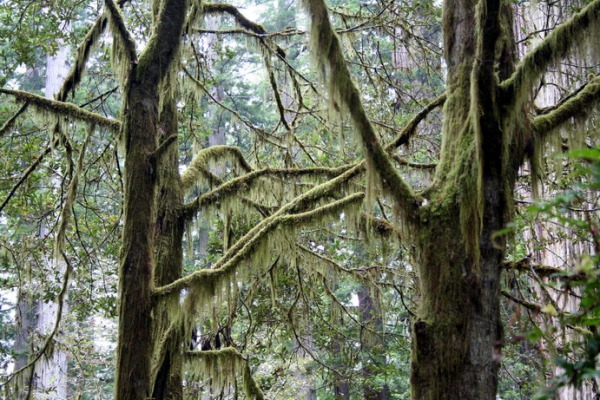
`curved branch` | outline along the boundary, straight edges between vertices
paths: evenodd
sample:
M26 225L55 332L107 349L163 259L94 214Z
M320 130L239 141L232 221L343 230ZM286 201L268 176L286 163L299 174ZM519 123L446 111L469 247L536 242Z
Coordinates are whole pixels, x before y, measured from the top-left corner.
M4 136L14 125L14 124L20 115L24 113L28 107L29 104L26 101L15 114L8 120L5 123L0 129L0 138L4 137Z
M311 199L311 196L303 195L298 197L272 216L265 219L247 233L242 239L238 240L214 266L213 269L204 269L195 272L170 284L155 289L154 297L162 297L178 293L183 289L209 282L214 282L234 272L238 265L257 250L259 243L278 227L282 225L291 225L298 226L309 222L318 217L338 212L351 205L364 199L364 193L356 193L342 199L307 212L295 214L288 214L294 211ZM306 193L316 194L322 187L318 187Z
M327 8L322 0L305 0L304 5L312 20L311 34L312 46L321 70L326 71L328 75L324 77L328 82L334 108L338 102L349 112L355 128L363 144L369 165L379 177L407 217L413 217L418 210L421 199L402 178L379 142L373 126L369 120L363 106L360 93L353 81L344 59L338 37L334 32L329 20Z
M566 22L555 29L535 48L528 53L519 64L511 77L501 83L500 88L504 90L510 102L520 102L524 100L531 90L533 85L546 71L549 66L567 55L570 51L584 43L595 41L600 33L600 0L594 0L580 12Z
M59 144L58 138L55 138L51 146L50 144L38 157L23 173L21 177L17 183L13 187L6 198L0 206L0 215L8 203L14 195L20 186L26 181L30 174L36 170L43 160L45 156L49 154L55 146Z
M191 187L201 174L202 170L207 168L209 163L220 159L231 160L236 160L245 171L251 172L253 169L244 156L238 147L232 146L221 145L217 146L213 146L200 150L181 176L184 190Z
M534 132L542 139L555 132L558 127L574 118L582 118L586 117L594 110L595 106L600 100L600 77L596 77L590 81L585 86L578 94L565 101L552 111L546 114L541 115L533 119L531 126Z
M12 96L19 101L26 102L40 110L49 112L55 114L71 117L75 119L105 127L114 132L118 132L121 126L120 122L116 120L107 118L95 113L83 109L71 103L52 100L24 91L0 88L0 93L6 94Z
M238 177L226 182L209 192L199 196L185 205L183 215L188 218L195 214L199 209L209 206L219 200L222 200L230 195L235 196L239 196L239 191L248 189L253 181L264 176L272 176L289 179L290 177L310 175L332 177L336 177L352 168L352 166L345 166L337 168L319 168L287 169L265 168L260 170L252 171L245 175ZM199 173L204 173L203 169L199 166L195 170Z

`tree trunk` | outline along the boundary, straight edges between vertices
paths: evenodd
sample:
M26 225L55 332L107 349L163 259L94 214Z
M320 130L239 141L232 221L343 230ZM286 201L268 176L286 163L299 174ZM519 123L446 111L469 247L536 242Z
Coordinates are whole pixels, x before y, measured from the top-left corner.
M147 400L153 393L151 367L156 338L153 325L152 304L153 276L155 264L155 243L157 215L156 194L158 175L158 166L162 164L160 151L156 154L159 137L159 102L160 89L170 77L171 67L177 59L188 3L184 0L155 1L156 12L153 33L138 62L130 52L131 60L123 60L119 62L130 62L130 70L125 89L122 135L125 147L125 178L123 243L119 275L119 324L117 353L116 400ZM165 215L166 210L160 210L159 216ZM168 108L173 106L166 102Z
M156 287L169 284L183 276L183 244L184 224L180 214L183 204L183 193L179 170L179 162L178 141L170 143L157 164L158 180L158 188L156 202L158 210L156 232L156 264L154 276L154 283ZM153 374L154 381L152 398L157 400L168 399L172 400L183 399L182 380L183 352L183 326L177 315L173 315L173 310L177 310L179 298L174 297L156 304L154 311L154 329L155 345L153 366L155 367ZM177 109L174 98L163 98L163 108L160 114L161 145L165 145L167 139L177 135Z
M506 200L511 198L516 175L515 162L507 158L505 131L514 130L513 119L502 118L496 97L495 73L506 74L512 70L512 60L509 56L495 71L495 47L483 48L484 39L477 43L475 0L446 0L443 19L445 56L448 67L447 97L444 112L442 155L431 191L426 196L430 205L422 207L417 226L418 234L414 257L420 273L421 303L413 329L413 352L411 382L413 399L496 399L502 331L499 309L499 280L505 245L503 239L493 239L494 233L503 228L510 217L510 209ZM500 43L499 23L510 25L511 18L501 13L511 13L510 8L491 1L485 6L492 18L480 20L481 25L488 24L478 33ZM512 45L508 39L500 49L504 51ZM515 160L520 160L519 154L512 154Z

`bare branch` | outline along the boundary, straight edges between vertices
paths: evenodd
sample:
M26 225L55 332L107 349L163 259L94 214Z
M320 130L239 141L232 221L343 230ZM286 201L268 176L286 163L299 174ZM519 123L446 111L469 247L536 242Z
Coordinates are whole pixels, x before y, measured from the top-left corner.
M26 101L20 108L10 119L6 121L4 125L0 128L0 138L4 137L4 136L14 125L14 124L20 115L24 113L28 107L28 103Z

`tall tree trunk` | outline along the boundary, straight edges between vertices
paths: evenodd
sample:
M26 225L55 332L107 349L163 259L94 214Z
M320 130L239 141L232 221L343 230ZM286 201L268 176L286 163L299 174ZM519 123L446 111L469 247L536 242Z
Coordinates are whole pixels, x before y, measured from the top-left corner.
M156 194L158 175L157 167L161 164L161 152L156 153L159 139L159 98L161 86L170 75L172 66L177 59L188 4L187 0L156 0L154 6L155 14L154 31L145 50L141 55L138 62L135 58L120 62L131 62L131 68L125 88L122 135L125 147L125 172L123 246L121 252L119 284L119 324L117 358L116 400L145 400L151 397L153 392L151 372L152 359L156 340L153 324L152 305L153 276L155 264L155 233L157 217ZM165 210L160 210L160 215L164 215Z
M36 398L67 399L67 357L65 351L55 346L49 358L44 357L36 364L34 373ZM71 48L69 45L62 45L56 54L47 56L46 74L45 97L53 99L55 94L58 93L69 71L69 66L67 62ZM36 306L37 319L36 324L37 330L47 336L54 328L58 312L58 303L39 301ZM47 260L50 268L55 268L62 277L67 267L62 259L56 259L56 264L52 258ZM47 235L46 226L40 226L40 234L43 237ZM59 186L60 182L55 178L52 185Z
M499 23L512 27L510 7L500 6L500 2L488 1L476 16L475 0L446 0L443 19L445 56L448 67L447 96L444 112L442 155L431 192L426 194L430 205L422 208L419 216L415 260L419 268L422 297L417 319L414 324L411 383L413 399L495 399L498 383L499 358L494 356L501 344L502 330L499 309L499 289L500 268L505 246L502 239L493 240L494 233L503 228L510 217L510 208L506 200L511 198L516 174L515 163L507 159L506 131L514 132L513 119L503 118L496 99L495 72L505 76L513 70L510 56L495 70L496 48L474 34L476 18L481 17L479 34L496 44L504 51L513 44L509 41L500 43ZM493 17L485 19L482 10Z
M358 294L359 307L361 323L367 326L361 338L361 342L362 348L367 352L367 357L363 359L362 366L364 383L363 390L365 400L389 400L391 396L389 388L386 384L379 387L375 386L373 380L378 371L385 363L385 346L383 324L380 311L372 296L369 288L361 284Z

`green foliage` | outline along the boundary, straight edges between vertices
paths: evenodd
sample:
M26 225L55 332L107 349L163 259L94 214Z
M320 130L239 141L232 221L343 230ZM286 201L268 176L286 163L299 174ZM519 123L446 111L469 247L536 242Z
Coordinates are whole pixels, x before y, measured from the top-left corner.
M561 387L572 386L580 389L584 382L592 382L600 376L598 357L600 353L600 333L597 328L600 324L600 226L595 204L590 202L590 193L596 193L600 188L600 148L589 148L569 152L562 161L569 165L571 172L561 180L569 185L551 199L540 202L530 208L529 212L539 214L546 218L556 221L571 232L581 242L586 244L590 250L579 259L570 260L574 267L554 275L550 285L563 297L577 298L577 304L573 310L557 310L551 303L541 310L555 316L558 326L550 325L532 332L530 337L534 339L548 335L550 337L557 332L568 332L567 336L563 336L563 344L557 351L554 362L562 370L536 398L543 399L552 399Z

